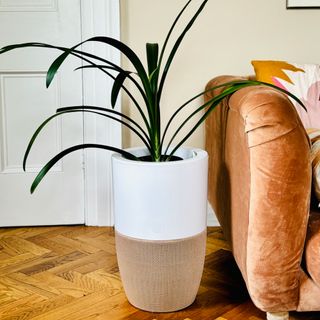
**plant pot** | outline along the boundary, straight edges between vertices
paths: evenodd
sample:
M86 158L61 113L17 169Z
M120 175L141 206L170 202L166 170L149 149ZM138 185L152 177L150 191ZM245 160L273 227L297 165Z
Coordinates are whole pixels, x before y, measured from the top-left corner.
M205 151L197 149L182 148L175 154L184 160L158 163L128 160L117 154L112 156L116 243L117 255L120 272L125 292L130 303L140 309L153 312L169 312L182 309L192 304L195 299L200 283L204 264L206 240L207 194L207 167L208 157ZM143 156L147 154L146 149L138 148L129 150L137 156Z

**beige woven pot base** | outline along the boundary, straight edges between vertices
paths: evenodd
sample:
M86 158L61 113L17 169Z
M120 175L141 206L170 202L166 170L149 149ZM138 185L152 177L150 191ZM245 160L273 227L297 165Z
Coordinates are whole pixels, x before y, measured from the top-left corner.
M182 309L193 303L200 285L203 269L205 256L206 236L206 230L195 236L183 239L166 241L158 240L154 241L138 239L124 236L116 231L116 246L118 262L122 281L128 299L131 304L140 309L153 312L170 312Z

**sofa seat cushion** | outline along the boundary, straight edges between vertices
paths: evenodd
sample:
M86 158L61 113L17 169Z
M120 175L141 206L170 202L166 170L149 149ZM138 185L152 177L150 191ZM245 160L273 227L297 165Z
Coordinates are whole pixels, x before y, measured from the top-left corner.
M311 211L308 225L308 229L306 242L305 247L305 262L307 271L315 283L320 287L320 212L316 211Z

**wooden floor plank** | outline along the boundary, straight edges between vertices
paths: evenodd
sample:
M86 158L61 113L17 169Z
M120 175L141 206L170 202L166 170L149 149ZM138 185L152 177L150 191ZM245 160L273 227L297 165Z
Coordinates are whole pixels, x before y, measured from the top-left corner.
M71 246L66 246L63 244L58 244L60 243L53 241L55 240L54 236L53 238L48 238L45 236L41 235L38 235L28 238L28 240L33 242L39 246L41 246L52 252L56 253L58 255L64 255L69 254L74 251L74 248L70 247Z
M73 271L70 271L59 274L59 276L81 288L87 292L91 293L95 292L104 291L106 294L111 296L121 292L122 291L122 287L121 283L120 278L110 274L111 275L104 274L104 276L98 274L92 273L90 277L90 275L83 275L77 272Z
M43 255L50 252L51 251L47 249L37 245L34 243L30 241L20 238L16 236L10 236L8 237L2 237L0 240L0 245L4 247L3 248L4 250L8 249L18 254L30 253L36 255Z
M36 294L32 294L28 296L20 299L16 299L10 303L9 303L0 307L0 319L2 320L6 315L7 317L10 315L12 316L14 312L19 312L23 313L22 309L29 309L38 304L46 301L49 300L45 298Z
M16 282L6 276L4 276L0 278L0 290L6 294L6 295L11 297L15 299L18 299L23 298L28 296L33 293L27 288L23 286L18 286Z
M76 261L81 258L86 257L88 256L83 253L78 251L75 251L68 254L56 257L53 258L44 262L42 262L38 263L26 268L21 269L20 272L25 274L27 275L31 275L52 269L54 269L60 266L68 265L73 262Z
M67 270L72 270L86 264L101 260L106 262L106 266L109 262L109 258L110 254L100 251L89 255L81 253L77 259L71 259L71 260L64 263L58 264L51 269L51 272L58 274L61 273L69 271Z
M22 287L32 293L45 297L49 298L53 298L58 295L60 295L60 291L51 286L48 285L47 281L41 281L30 276L28 276L22 273L13 273L9 275L7 275L7 278L13 281L16 288L20 288Z
M103 289L109 291L110 291L110 295L114 295L119 293L123 291L123 288L121 280L120 275L112 274L107 272L103 269L99 269L86 275L86 277L90 278L103 285Z
M88 239L92 239L101 235L105 235L106 239L111 238L113 238L114 233L114 229L111 227L102 228L100 227L90 227L90 230L88 227L82 226L78 226L78 227L67 230L62 233L64 236L69 237L74 239L79 237L82 238L80 237L86 238L84 237L88 236Z
M110 252L114 251L115 250L115 246L114 243L110 243L106 237L104 236L99 236L91 238L90 235L87 235L83 236L79 236L78 239L91 245L103 251Z
M5 228L0 228L0 238L7 236L14 235L19 237L23 239L37 235L44 234L48 232L53 232L57 231L57 230L61 232L61 227L59 226L47 226L45 227L35 227L37 228L31 227L25 227L11 228L13 227Z
M37 264L42 264L48 261L50 261L58 255L52 254L51 252L47 254L42 256L36 256L30 253L28 253L14 257L13 262L10 258L10 261L6 261L5 265L1 267L0 268L0 277L9 273L18 272L23 269L25 269L29 267L32 267Z
M86 317L99 314L116 307L122 302L126 300L123 292L117 295L111 297L107 294L103 292L95 292L89 295L81 297L71 302L66 306L62 305L50 311L32 319L37 320L44 319L49 320L64 319L62 320L86 319Z
M77 240L60 235L60 236L55 237L53 241L59 245L61 245L65 247L69 247L71 249L86 253L90 253L89 254L98 252L100 249L96 247L85 241Z
M13 255L15 256L10 256L7 258L0 260L0 269L3 269L7 267L13 267L13 266L18 264L18 265L22 262L24 263L29 260L33 260L36 258L33 254L29 253L23 253L25 254Z
M7 320L110 320L248 320L260 320L265 319L265 313L256 308L251 301L244 283L220 228L209 228L207 242L205 266L200 288L195 302L189 307L178 312L170 313L151 313L136 309L126 299L120 277L116 258L114 232L113 228L76 226L58 227L48 227L4 228L0 229L0 320ZM290 319L297 320L320 320L320 313L315 312L304 313L290 312Z
M80 273L85 274L92 272L98 269L102 268L106 269L109 273L115 274L119 272L116 255L108 255L106 259L106 253L104 253L104 257L103 259L95 260L88 261L88 262L78 266L74 267L74 271L76 271Z
M54 274L49 271L45 271L34 275L32 277L39 280L45 282L50 286L54 288L59 291L62 295L67 295L76 298L78 298L86 295L90 293L88 291L65 279Z
M11 320L16 319L14 320L35 319L40 319L45 320L46 316L45 315L51 311L56 309L63 305L67 305L75 299L69 296L65 296L61 295L49 300L44 300L40 302L29 303L12 310L9 310L8 313L1 316L1 320ZM63 317L55 319L64 319Z

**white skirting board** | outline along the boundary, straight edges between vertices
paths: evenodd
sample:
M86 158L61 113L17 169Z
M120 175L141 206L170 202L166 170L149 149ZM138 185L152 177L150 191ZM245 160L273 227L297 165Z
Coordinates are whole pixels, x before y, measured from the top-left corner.
M220 226L220 225L213 209L209 202L208 201L207 216L207 226Z

